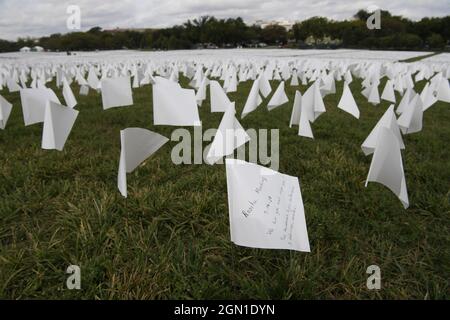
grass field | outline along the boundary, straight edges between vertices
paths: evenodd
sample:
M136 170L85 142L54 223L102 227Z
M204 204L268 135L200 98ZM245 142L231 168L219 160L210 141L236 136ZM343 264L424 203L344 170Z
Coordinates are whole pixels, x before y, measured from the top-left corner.
M88 96L77 96L80 113L63 152L41 150L42 124L24 127L18 92L10 95L5 89L0 93L15 106L5 131L0 131L0 298L12 299L35 298L70 299L242 299L249 298L270 299L382 299L429 299L450 298L450 148L450 109L448 104L438 102L424 113L424 131L404 137L406 148L402 153L411 208L404 210L398 198L384 186L372 183L364 187L371 159L362 153L360 146L389 105L384 101L378 106L371 106L362 95L360 81L355 80L350 86L361 111L361 119L357 120L336 107L342 92L342 82L337 83L337 94L325 97L326 112L312 126L315 140L297 136L297 128L288 128L295 89L305 92L306 86L286 87L290 102L270 112L266 108L266 102L240 122L246 128L278 128L280 132L280 172L299 177L312 253L253 249L235 246L230 240L225 170L224 165L173 165L170 152L177 142L169 142L143 165L128 176L128 199L122 198L117 188L117 173L120 150L119 131L127 127L144 127L169 137L176 127L152 126L152 86L133 89L135 106L102 111L100 95L91 91ZM366 289L366 268L374 263L381 267L382 287L378 292ZM67 290L65 269L73 263L81 267L81 290ZM200 110L204 130L217 127L223 114L210 114L209 95ZM238 92L229 95L240 114L252 84L250 80L239 85ZM276 89L278 82L274 81L271 88ZM78 86L72 85L74 92L78 93ZM187 79L182 79L183 86L187 87ZM417 91L425 85L417 83ZM59 88L56 93L64 101Z

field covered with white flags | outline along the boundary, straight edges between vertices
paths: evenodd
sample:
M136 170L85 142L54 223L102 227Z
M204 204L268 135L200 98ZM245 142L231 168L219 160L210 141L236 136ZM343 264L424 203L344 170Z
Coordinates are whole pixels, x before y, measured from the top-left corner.
M449 289L450 153L448 146L450 135L450 59L448 53L347 50L236 49L151 52L125 51L58 53L12 53L0 55L0 191L0 298L262 298L448 298ZM71 265L79 266L82 276L80 291L66 288L66 268ZM381 287L374 289L366 284L370 265L381 269Z

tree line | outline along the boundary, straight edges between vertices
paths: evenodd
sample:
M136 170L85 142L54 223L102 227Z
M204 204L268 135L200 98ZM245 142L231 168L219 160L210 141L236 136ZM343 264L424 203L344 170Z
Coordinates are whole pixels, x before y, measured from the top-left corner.
M392 15L389 11L381 11L381 29L369 30L366 25L367 19L371 14L364 10L359 10L352 19L340 21L331 20L324 17L313 17L295 24L290 31L279 25L270 25L263 28L257 25L247 25L241 18L218 19L209 15L187 21L181 25L160 29L147 29L143 31L123 30L103 30L99 27L95 27L86 32L75 32L64 34L54 34L36 39L26 38L20 38L16 41L0 40L0 52L16 51L25 46L33 47L37 45L52 51L102 50L119 49L140 49L159 50L190 49L204 46L225 48L241 46L246 47L257 46L263 44L271 46L306 47L330 47L411 50L432 49L441 50L447 47L450 39L450 16L439 18L423 18L417 22L404 17ZM320 41L325 38L338 40L333 42Z

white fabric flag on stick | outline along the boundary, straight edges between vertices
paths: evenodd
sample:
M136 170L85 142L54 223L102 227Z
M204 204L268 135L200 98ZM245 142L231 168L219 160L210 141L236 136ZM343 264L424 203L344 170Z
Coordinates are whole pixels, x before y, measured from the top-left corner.
M353 80L351 73L349 70L347 70L344 76L344 79L347 84L350 84Z
M0 129L5 129L7 122L11 113L12 108L12 104L10 103L0 95Z
M127 182L126 173L130 173L149 157L170 140L159 134L143 128L128 128L120 131L121 140L121 150L118 174L118 188L123 197L127 197Z
M325 106L320 92L319 85L319 81L315 81L307 90L303 96L302 101L302 110L304 106L312 112L312 117L309 121L314 122L322 113L326 112Z
M7 82L7 86L10 93L17 92L21 90L22 88L18 85L16 81L15 82L12 78L8 78Z
M153 86L153 91L154 125L190 126L200 126L201 124L199 117L198 109L194 90L190 89L182 89L179 85L167 80L166 81L156 78L156 82Z
M132 105L133 101L131 85L129 77L121 77L117 78L106 78L101 81L102 91L101 89L102 97L103 109L105 110L110 108L128 106Z
M401 130L405 134L409 134L418 132L422 130L423 110L422 102L419 95L417 93L409 106L404 109L402 114L398 119L398 124Z
M409 89L408 87L405 92L397 108L396 112L397 114L401 114L410 104L411 100L411 94L413 94L415 93L413 89Z
M450 103L450 85L448 79L447 79L443 77L440 81L440 82L437 89L437 94L436 99L439 101Z
M391 130L396 138L398 142L401 149L405 149L400 130L398 126L394 111L394 105L391 105L378 122L374 128L366 139L362 145L362 149L365 155L368 155L374 152L376 146L378 141L378 136L380 128L385 127Z
M56 103L61 104L57 96L51 89L47 88L34 88L32 89L21 89L20 92L21 102L24 120L25 126L31 125L37 123L43 122L44 120L47 101L51 101Z
M236 72L233 72L229 80L229 82L226 88L226 92L229 93L238 91L237 90L237 79Z
M296 90L293 107L291 115L290 124L289 126L291 127L294 125L299 125L300 122L301 108L302 95L301 95L300 91Z
M396 135L389 128L381 127L378 133L377 139L377 143L371 164L366 182L366 188L370 181L381 183L391 190L401 201L405 209L409 207L409 203L403 166L400 148Z
M89 90L89 86L85 85L81 85L80 88L79 94L82 95L86 96L87 94L88 96Z
M228 109L227 108L231 102L226 94L220 85L218 81L210 81L210 98L211 112L224 112Z
M250 140L250 138L235 116L235 109L234 104L229 104L228 108L223 117L207 155L206 159L209 164L213 164L223 157L231 154L238 148Z
M371 87L368 88L368 102L374 105L376 105L380 103L380 99L378 89L378 85L377 83L373 83Z
M199 88L198 89L196 95L196 101L198 106L201 107L201 106L203 102L206 98L206 94L207 86L209 81L207 77L205 76L202 81Z
M254 248L295 250L305 252L310 252L310 248L301 192L298 178L277 172L258 165L235 159L226 159L226 169L231 241L237 245Z
M359 119L360 116L360 112L352 94L348 84L345 82L342 96L338 105L338 108L347 112L354 116L355 118Z
M392 81L391 80L387 80L385 87L382 94L381 99L394 103L396 102L395 94Z
M73 109L48 100L45 111L45 117L41 145L42 149L55 149L61 152L70 133L78 115L79 111Z
M268 104L268 109L269 111L275 109L275 108L284 104L288 102L289 100L285 92L285 85L284 81L281 81L279 85L274 94L270 100Z
M292 74L291 83L290 81L290 86L298 86L299 84L298 78L297 71L294 71Z
M314 139L314 138L310 122L314 122L314 112L311 107L308 107L304 105L302 105L300 113L300 117L298 135L301 136L310 138Z
M421 99L422 99L423 111L425 111L433 105L437 100L430 88L428 81L425 86L420 95Z
M63 81L63 96L67 106L70 108L73 108L77 105L77 101L74 95L68 82L64 76Z
M261 92L262 96L266 98L271 92L272 90L271 86L269 81L264 74L265 73L261 73L258 79L260 80L258 81L259 87L259 91Z
M303 96L301 100L301 106L299 124L299 128L298 135L303 137L314 138L311 127L311 123L315 121L320 115L326 111L321 94L319 89L318 80L312 85L310 86Z
M101 83L98 78L94 68L91 67L89 71L87 81L89 85L92 89L97 90L101 88Z
M258 79L253 82L253 84L251 90L249 94L243 110L241 115L241 119L251 112L252 112L257 109L258 106L262 103L262 99L260 95L259 94L259 79Z

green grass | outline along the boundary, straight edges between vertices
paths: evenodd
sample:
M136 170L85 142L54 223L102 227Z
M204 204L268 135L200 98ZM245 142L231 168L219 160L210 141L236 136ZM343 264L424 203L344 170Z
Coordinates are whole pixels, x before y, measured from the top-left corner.
M361 111L361 119L357 120L336 107L342 92L342 83L337 83L337 94L325 97L327 111L313 124L314 140L297 136L297 128L288 128L295 89L306 90L305 85L295 88L285 85L291 102L270 112L266 108L266 102L240 122L246 128L280 128L280 172L299 177L301 186L312 253L254 249L239 247L230 242L225 170L224 165L173 165L170 156L174 142L169 142L128 177L128 199L121 198L116 181L120 150L119 131L127 127L144 127L170 137L174 127L152 125L152 87L148 86L133 90L135 106L102 111L100 94L92 92L87 96L78 96L80 114L62 152L40 149L42 124L24 127L19 94L0 93L15 106L6 129L0 132L0 298L14 299L35 298L68 299L238 299L242 298L279 299L435 299L450 298L449 166L450 110L448 104L438 102L424 113L424 129L420 133L404 136L406 150L402 153L411 208L404 210L398 198L384 186L374 183L364 186L371 160L362 153L360 146L389 105L386 101L373 107L361 95L360 80L350 85ZM381 266L382 290L370 292L366 287L366 268L373 264ZM66 269L71 263L81 266L81 291L66 290ZM218 127L222 114L210 114L209 95L200 110L204 130ZM238 92L230 95L240 114L251 87L250 81L239 85Z
M410 63L422 60L433 56L441 54L443 52L435 52L430 54L418 56L412 58L401 60L398 61L400 62Z

